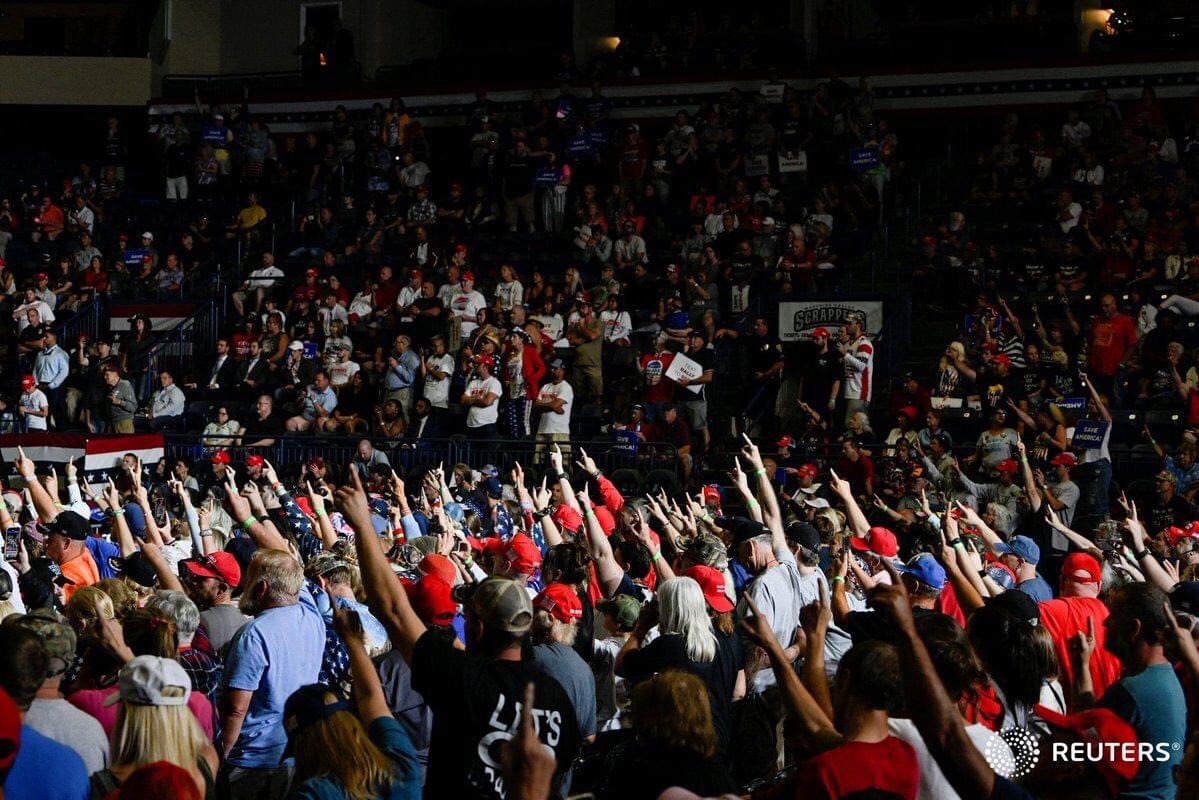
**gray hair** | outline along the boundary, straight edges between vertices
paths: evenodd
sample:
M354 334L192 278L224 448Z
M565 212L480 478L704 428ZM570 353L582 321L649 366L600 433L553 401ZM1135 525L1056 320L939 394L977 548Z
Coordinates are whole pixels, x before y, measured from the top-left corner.
M146 601L146 608L159 611L168 616L175 621L179 645L190 645L200 623L200 613L194 602L183 593L175 590L163 590L159 589Z

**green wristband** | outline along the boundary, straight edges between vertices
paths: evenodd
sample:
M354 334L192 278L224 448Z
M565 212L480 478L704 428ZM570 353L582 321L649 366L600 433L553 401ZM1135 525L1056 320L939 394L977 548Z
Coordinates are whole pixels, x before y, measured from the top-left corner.
M317 508L315 512L316 516L321 517L328 515L326 510L322 507L323 508Z
M839 576L834 576L831 580L832 583L844 583L846 579L842 576L838 575Z
M252 514L247 519L240 523L240 527L244 530L248 532L258 521Z

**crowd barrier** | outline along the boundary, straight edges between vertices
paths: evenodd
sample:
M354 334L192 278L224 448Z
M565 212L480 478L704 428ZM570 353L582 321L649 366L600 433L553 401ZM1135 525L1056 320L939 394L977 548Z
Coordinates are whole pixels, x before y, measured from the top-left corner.
M488 465L495 466L505 478L514 463L520 463L532 480L539 480L548 468L552 442L533 439L473 439L457 436L411 441L366 436L377 451L387 457L390 464L400 473L444 464L447 470L459 462L478 470ZM240 444L222 446L223 437L211 437L214 441L205 441L201 434L164 434L166 456L205 460L218 450L227 451L235 463L251 455L261 455L286 472L298 471L301 465L318 456L329 466L349 464L356 456L363 437L286 434L275 438L270 446L250 447ZM564 466L571 469L583 449L613 481L639 491L651 485L665 488L684 485L684 477L676 449L670 444L607 439L577 439L559 444L564 453Z

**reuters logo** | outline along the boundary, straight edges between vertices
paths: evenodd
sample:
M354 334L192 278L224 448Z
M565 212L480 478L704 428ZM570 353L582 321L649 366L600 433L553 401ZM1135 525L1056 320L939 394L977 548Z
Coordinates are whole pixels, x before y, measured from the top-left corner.
M1034 768L1040 755L1038 738L1026 728L1012 728L1000 732L998 736L989 738L984 748L983 755L988 764L996 773L1014 779L1028 775Z

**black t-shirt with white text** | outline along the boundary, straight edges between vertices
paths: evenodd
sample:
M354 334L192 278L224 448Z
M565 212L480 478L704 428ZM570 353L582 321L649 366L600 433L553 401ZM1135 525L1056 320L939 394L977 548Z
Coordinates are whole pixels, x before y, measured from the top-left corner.
M426 632L415 644L412 662L412 687L425 698L434 718L424 796L435 798L474 798L500 800L507 797L503 776L502 744L510 740L518 728L526 683L535 683L534 721L539 739L554 751L557 764L555 787L579 749L578 725L570 698L560 684L530 662L485 659L455 648L449 643Z

